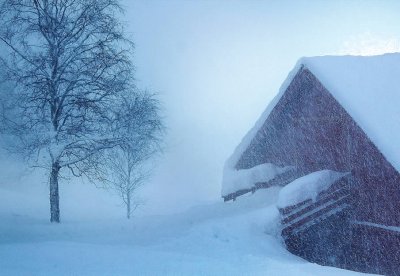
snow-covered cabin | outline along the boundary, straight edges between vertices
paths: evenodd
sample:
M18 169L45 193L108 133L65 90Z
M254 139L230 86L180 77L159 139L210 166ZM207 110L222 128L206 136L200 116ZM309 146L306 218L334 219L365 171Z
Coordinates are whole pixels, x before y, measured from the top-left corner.
M276 185L283 186L279 198L278 205L282 218L282 233L288 250L310 261L359 271L400 275L400 84L400 53L369 57L353 56L332 56L301 58L283 84L278 94L268 106L253 128L248 133L225 164L222 189L222 196L226 202L243 194Z

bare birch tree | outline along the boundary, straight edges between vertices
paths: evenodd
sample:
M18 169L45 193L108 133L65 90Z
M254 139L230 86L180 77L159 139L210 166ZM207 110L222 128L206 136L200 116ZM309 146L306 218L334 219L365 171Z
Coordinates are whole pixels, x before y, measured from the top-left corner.
M146 92L132 94L124 98L117 116L117 128L121 132L120 137L128 137L119 146L109 150L105 164L108 170L107 181L109 188L117 192L126 207L126 215L129 220L132 213L140 204L134 196L137 190L150 177L151 165L148 160L161 150L160 144L164 131L164 127L160 116L159 107L159 102L150 94Z
M117 17L121 11L118 1L114 0L3 0L0 12L0 40L8 49L1 58L2 66L7 71L8 81L12 81L15 86L12 100L7 106L5 116L8 132L19 139L14 150L33 161L35 165L47 168L49 172L50 206L51 222L60 222L59 197L59 183L60 171L71 173L75 176L89 176L95 175L99 162L98 154L121 144L125 139L116 128L118 119L115 110L121 102L121 96L132 90L132 78L133 68L130 57L133 46L131 41L125 37L122 26Z

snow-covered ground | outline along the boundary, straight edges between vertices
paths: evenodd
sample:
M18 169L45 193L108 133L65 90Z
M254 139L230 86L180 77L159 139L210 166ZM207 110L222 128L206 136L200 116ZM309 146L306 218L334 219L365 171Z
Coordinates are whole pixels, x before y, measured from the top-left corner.
M0 275L286 275L356 275L357 273L309 263L287 252L281 242L277 233L278 212L275 206L279 190L275 188L256 192L254 195L244 196L233 202L226 203L220 202L196 207L175 215L135 217L130 221L119 219L91 219L65 220L59 225L50 224L42 214L34 212L34 205L39 203L27 194L23 195L10 190L0 188ZM18 202L30 202L32 209L22 208Z

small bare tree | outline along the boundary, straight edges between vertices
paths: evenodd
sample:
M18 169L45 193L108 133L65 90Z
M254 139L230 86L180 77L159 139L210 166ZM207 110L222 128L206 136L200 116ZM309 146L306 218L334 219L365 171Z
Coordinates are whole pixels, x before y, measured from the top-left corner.
M60 222L59 197L59 179L61 170L71 173L75 176L85 175L90 177L96 174L99 166L99 154L124 143L127 139L119 129L115 110L119 110L122 96L131 91L133 68L130 59L133 44L124 35L123 29L116 16L122 11L117 0L3 0L0 9L0 40L7 48L1 60L3 67L7 72L7 79L15 84L11 100L6 107L5 118L8 133L18 138L18 143L14 144L14 150L49 171L50 205L51 222Z
M126 215L129 220L131 213L141 204L134 197L135 191L149 178L151 169L150 159L161 150L160 143L164 132L164 128L159 110L159 102L150 94L146 92L140 93L135 93L123 99L123 104L120 105L121 109L119 110L116 122L121 137L127 137L118 147L108 150L107 160L105 162L108 174L106 178L107 187L117 192L126 207Z

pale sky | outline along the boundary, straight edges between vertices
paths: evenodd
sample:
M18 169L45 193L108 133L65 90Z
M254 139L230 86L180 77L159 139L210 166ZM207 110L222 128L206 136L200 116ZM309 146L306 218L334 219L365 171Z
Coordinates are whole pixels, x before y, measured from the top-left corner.
M333 54L345 54L368 55L400 50L400 1L216 1L125 0L127 29L136 43L135 61L138 86L158 93L163 103L168 131L165 154L159 161L154 177L141 193L147 200L145 211L149 213L161 213L178 211L203 202L219 200L223 166L225 161L277 92L282 82L300 57Z

